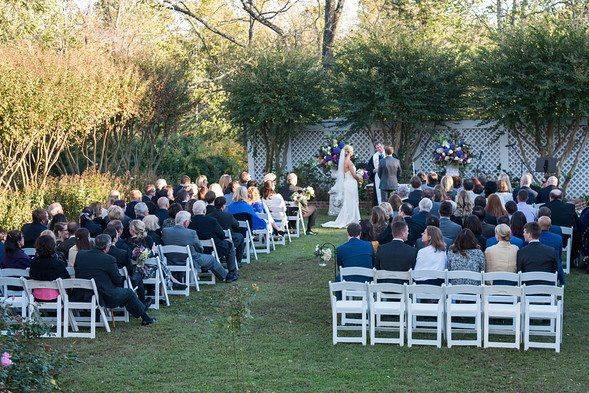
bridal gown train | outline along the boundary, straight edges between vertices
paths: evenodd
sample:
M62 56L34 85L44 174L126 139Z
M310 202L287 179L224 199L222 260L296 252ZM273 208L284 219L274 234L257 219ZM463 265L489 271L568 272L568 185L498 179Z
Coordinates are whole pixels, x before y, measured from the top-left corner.
M343 202L342 207L335 221L327 222L321 225L328 228L344 228L351 223L357 223L361 220L359 208L358 183L349 171L347 171L344 176L343 189Z

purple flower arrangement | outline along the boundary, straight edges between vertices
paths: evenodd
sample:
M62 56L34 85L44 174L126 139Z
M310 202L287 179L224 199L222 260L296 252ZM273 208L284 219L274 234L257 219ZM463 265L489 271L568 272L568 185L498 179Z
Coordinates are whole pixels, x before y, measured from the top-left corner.
M436 165L444 167L448 165L462 166L466 166L471 163L473 154L470 145L466 144L462 138L454 137L443 137L435 144L433 153L434 161Z
M333 139L330 144L326 144L320 148L316 157L318 162L318 166L325 172L329 172L332 170L337 170L340 157L340 153L346 144L343 140Z

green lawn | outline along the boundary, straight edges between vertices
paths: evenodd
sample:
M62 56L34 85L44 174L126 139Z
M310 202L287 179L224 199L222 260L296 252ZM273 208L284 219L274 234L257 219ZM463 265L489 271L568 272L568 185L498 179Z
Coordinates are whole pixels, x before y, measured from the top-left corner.
M154 313L158 319L157 325L142 329L137 321L127 324L118 324L110 335L100 331L96 340L67 340L63 345L77 355L77 359L60 378L60 384L66 391L95 392L133 391L138 392L225 391L460 391L505 391L509 392L570 391L588 392L589 388L588 302L589 276L577 272L569 279L565 294L565 313L563 346L560 355L551 350L528 350L465 348L402 347L392 345L362 346L358 344L340 344L333 346L331 342L331 318L327 283L333 276L333 267L318 267L311 256L317 243L328 241L338 244L345 240L344 231L319 229L319 236L296 239L288 246L278 246L277 251L241 269L240 286L259 284L260 290L252 304L252 316L236 339L240 351L238 367L231 342L233 336L220 326L219 305L226 294L227 284L206 287L199 293L192 293L189 299L174 297L171 306Z

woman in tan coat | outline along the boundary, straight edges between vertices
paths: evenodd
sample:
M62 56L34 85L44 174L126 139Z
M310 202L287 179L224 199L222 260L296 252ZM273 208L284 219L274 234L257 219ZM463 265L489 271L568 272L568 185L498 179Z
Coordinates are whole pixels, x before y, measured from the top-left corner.
M504 224L496 225L495 232L498 244L490 247L485 250L485 259L486 261L485 272L491 272L499 271L504 272L516 272L517 253L518 247L510 243L511 231L508 225Z

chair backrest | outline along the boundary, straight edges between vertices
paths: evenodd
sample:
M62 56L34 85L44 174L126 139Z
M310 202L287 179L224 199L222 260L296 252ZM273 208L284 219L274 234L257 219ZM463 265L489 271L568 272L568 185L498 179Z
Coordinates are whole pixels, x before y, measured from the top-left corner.
M189 252L188 246L168 245L161 245L157 247L160 251L160 256L164 255L162 254L173 253L184 254L188 254Z
M22 288L24 292L24 284L22 278L18 277L0 277L0 287L2 291L4 297L16 296L20 296L22 292L14 289L8 289L9 286L12 287Z
M417 296L411 296L417 294L420 300L426 299L435 300L441 300L443 296L444 292L445 285L439 286L434 285L418 284L412 284L406 286L406 292L410 299L415 302L417 300Z
M367 277L367 281L372 281L372 279L374 275L374 270L369 268L355 267L341 267L340 270L340 275L344 281L346 276L360 276Z
M523 285L523 293L526 298L539 296L544 297L548 296L554 298L562 298L564 294L564 288L556 286L548 285L535 285L529 286Z
M549 284L557 286L557 273L541 272L526 272L524 273L520 272L520 285L524 284L530 286L534 286L533 282L541 281L543 285L544 284Z
M377 284L381 280L400 280L409 282L411 278L411 270L407 271L396 271L378 270L374 269L374 280Z
M496 281L504 281L513 283L514 286L519 284L519 273L503 272L483 272L483 284L492 284Z
M496 299L503 298L503 296L514 297L521 297L523 293L522 287L517 286L503 285L484 285L483 288L483 295L488 299ZM493 295L504 295L499 297Z
M445 292L447 295L462 294L478 295L482 295L483 291L483 287L479 285L449 285L445 287Z
M439 271L441 270L411 270L411 277L413 281L417 281L432 280L436 279L439 280L444 280L446 283L446 276L447 270Z
M51 281L42 281L26 279L22 279L24 286L25 290L31 302L34 299L33 292L34 289L42 289L44 288L49 289L53 289L59 291L59 285L57 280Z
M478 281L479 285L483 283L483 277L482 272L469 271L465 270L448 270L446 276L448 281L455 279L466 279L474 281Z
M232 234L230 229L226 229L225 228L224 233L227 238L227 240L232 241Z
M98 297L97 287L96 287L94 279L62 279L60 278L56 280L58 285L61 296L64 301L68 301L68 295L67 290L72 289L78 289L92 291L94 296Z
M28 256L31 257L35 256L36 254L36 249L34 248L23 248L24 253Z
M149 258L144 261L144 264L150 266L158 266L159 269L160 261L159 255L158 257L157 255L154 257Z
M391 294L396 294L404 296L406 289L406 284L382 283L372 283L368 285L368 291L369 295L373 295L378 293L390 295Z
M199 239L202 246L205 247L213 248L215 246L214 243L213 239Z
M365 292L366 294L367 288L367 283L348 282L344 281L340 282L331 282L330 280L329 285L330 291L333 295L337 292L348 291Z
M574 228L570 227L561 226L562 234L565 235L573 235L573 229Z
M0 269L0 276L3 277L15 277L19 278L20 277L28 278L29 276L29 269L20 269L10 268L6 268L4 269Z

